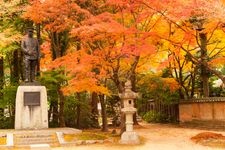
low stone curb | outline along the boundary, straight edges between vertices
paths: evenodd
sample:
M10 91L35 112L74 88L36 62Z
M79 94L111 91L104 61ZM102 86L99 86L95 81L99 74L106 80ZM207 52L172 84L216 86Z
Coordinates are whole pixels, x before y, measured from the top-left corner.
M109 143L113 143L114 142L113 139L106 139L104 140L79 140L72 142L65 142L60 145L65 146L70 146L75 145L73 146L77 145L75 146L83 145L98 144Z

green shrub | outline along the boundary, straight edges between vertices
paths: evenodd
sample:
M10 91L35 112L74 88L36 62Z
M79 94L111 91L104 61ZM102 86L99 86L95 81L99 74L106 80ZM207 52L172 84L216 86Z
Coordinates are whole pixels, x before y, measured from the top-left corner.
M168 122L168 120L166 116L166 115L163 114L158 112L152 111L150 111L144 114L143 119L147 122L153 122L158 123L161 122L159 123L164 122Z
M0 118L0 129L13 129L14 127L14 117L6 117L4 116Z

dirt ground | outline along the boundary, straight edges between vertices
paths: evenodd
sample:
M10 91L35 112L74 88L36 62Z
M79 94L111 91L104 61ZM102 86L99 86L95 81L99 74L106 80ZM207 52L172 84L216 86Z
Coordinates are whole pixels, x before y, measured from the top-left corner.
M139 135L144 142L144 144L136 145L137 146L131 145L130 146L124 145L105 143L105 144L83 145L79 146L63 147L53 148L53 150L218 150L216 149L221 150L220 148L212 148L196 144L190 140L190 138L201 132L210 131L208 130L193 129L187 128L183 128L171 125L153 124L151 124L141 123L141 128L139 125L135 130ZM225 135L225 131L221 132L215 131L211 132L220 133L224 135Z

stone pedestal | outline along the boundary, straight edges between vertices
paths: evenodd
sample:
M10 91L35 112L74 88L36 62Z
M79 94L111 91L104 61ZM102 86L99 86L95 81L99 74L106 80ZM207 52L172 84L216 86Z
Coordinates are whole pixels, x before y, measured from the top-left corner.
M48 128L48 117L47 92L45 86L19 86L17 90L16 101L15 123L15 129L39 129ZM38 98L35 97L31 95L34 93L34 95L39 95L38 97L39 101L33 100Z
M139 144L140 142L139 137L136 132L133 131L133 115L136 111L136 108L132 107L125 107L127 108L123 108L122 110L126 115L126 130L121 136L121 138L120 143L123 144Z

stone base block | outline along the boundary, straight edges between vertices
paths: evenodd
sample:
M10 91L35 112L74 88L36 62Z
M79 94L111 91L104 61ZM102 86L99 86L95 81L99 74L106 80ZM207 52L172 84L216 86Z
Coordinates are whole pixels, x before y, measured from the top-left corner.
M48 113L47 96L47 92L45 86L19 86L17 90L16 101L15 123L15 129L39 129L48 128ZM38 105L26 105L25 99L25 94L27 93L40 93L38 99L40 99ZM26 99L27 102L32 102L36 97L37 96L33 97L28 97L28 99Z
M121 137L120 143L123 144L140 144L140 140L139 137L136 132L124 132Z

